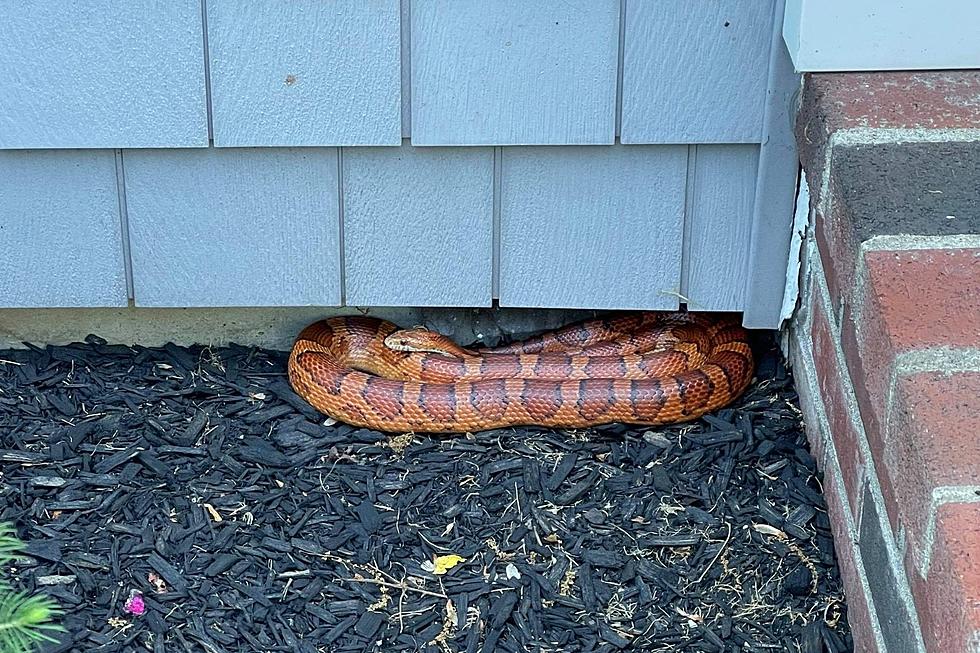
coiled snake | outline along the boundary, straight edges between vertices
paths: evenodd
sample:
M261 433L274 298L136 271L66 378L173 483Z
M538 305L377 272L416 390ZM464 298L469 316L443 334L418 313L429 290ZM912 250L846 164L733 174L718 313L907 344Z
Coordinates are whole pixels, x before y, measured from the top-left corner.
M383 431L464 432L519 425L579 428L613 422L653 425L687 421L724 406L741 394L752 378L753 360L744 329L735 318L687 313L637 313L628 316L582 322L504 347L464 350L447 337L421 329L401 330L394 324L376 318L357 316L332 318L311 324L300 333L289 356L288 373L293 390L318 410L338 420Z

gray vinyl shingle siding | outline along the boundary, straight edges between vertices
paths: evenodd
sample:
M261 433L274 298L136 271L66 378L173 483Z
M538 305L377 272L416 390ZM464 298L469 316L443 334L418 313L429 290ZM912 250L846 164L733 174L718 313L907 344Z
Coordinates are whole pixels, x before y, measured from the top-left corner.
M745 311L746 325L772 327L778 323L797 170L790 128L792 95L796 84L780 34L782 0L699 0L681 3L640 0L576 0L530 3L520 0L258 0L246 6L226 0L183 0L143 6L119 0L93 0L81 6L37 0L0 9L0 67L13 73L0 78L0 151L0 188L1 306L118 306L127 304L127 275L135 306L403 305L556 307L723 310Z

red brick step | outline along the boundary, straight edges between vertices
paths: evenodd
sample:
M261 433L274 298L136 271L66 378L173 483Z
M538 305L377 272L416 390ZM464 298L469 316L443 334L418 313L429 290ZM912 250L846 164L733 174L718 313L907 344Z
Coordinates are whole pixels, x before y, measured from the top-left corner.
M980 502L944 504L938 510L936 535L927 578L913 583L913 592L922 624L924 639L928 650L945 653L977 653L980 649Z
M929 555L928 535L936 519L934 504L942 500L942 495L969 492L972 487L980 488L980 378L980 372L962 372L958 373L926 372L898 379L889 425L888 441L881 457L895 491L897 523L905 532L910 563L910 574L926 572L925 565Z
M792 328L792 357L814 449L824 466L826 492L854 626L855 650L931 653L980 653L980 205L976 188L980 173L980 71L955 72L828 74L807 76L796 134L812 200L801 311Z

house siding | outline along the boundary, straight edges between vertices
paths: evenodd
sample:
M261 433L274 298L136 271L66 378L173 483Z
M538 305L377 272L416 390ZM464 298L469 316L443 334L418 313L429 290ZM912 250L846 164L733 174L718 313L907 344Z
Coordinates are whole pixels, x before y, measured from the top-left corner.
M0 306L263 306L419 306L674 309L744 311L751 326L777 327L797 171L792 150L785 151L786 107L796 84L781 37L782 0L740 0L652 3L635 0L568 0L562 3L460 0L348 0L232 3L227 0L178 0L137 6L123 0L60 3L36 1L0 8L0 67L14 72L0 78L0 151L0 236L0 248L7 253ZM56 238L67 229L78 238Z

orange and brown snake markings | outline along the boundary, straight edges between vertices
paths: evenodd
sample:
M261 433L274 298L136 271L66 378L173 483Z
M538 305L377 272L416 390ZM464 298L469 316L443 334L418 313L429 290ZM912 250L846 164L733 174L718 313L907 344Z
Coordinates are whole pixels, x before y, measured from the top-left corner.
M613 422L654 425L688 421L730 403L743 392L753 375L753 360L746 333L735 317L686 313L639 313L621 317L586 321L503 347L467 350L438 334L416 329L406 331L389 322L375 318L356 316L332 318L314 323L302 331L295 342L288 363L289 380L295 391L319 411L344 422L384 431L465 432L520 425L580 428Z

